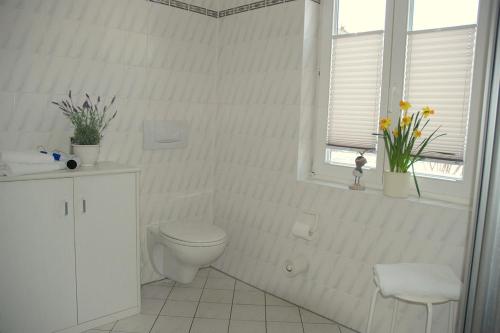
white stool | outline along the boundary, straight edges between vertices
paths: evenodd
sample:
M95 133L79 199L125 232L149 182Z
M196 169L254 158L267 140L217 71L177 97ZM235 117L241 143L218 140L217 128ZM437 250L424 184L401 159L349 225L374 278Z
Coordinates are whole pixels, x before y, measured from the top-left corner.
M431 333L432 317L432 305L442 303L450 302L450 307L448 327L448 332L453 332L454 320L453 301L458 301L460 296L461 282L449 267L440 265L428 264L378 264L374 266L374 277L376 288L372 299L367 329L366 333L370 333L376 300L379 291L384 297L395 297L395 302L391 324L391 333L394 332L399 300L415 303L425 304L427 307L427 314L426 333Z

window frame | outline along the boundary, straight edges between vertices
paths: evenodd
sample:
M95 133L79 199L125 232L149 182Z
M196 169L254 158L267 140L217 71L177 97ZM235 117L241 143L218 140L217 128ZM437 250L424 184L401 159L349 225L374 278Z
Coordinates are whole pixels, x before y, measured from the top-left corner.
M482 110L486 59L488 43L489 6L490 0L479 0L475 50L471 86L469 122L468 126L463 168L463 176L461 180L446 179L430 176L417 176L423 198L436 199L465 204L469 203L473 186ZM353 167L338 165L332 165L325 162L325 139L327 131L331 61L331 42L333 27L337 24L334 9L338 8L338 0L323 0L321 6L320 27L318 49L318 63L317 110L314 132L313 157L311 179L331 182L339 184L351 184L353 180L352 171ZM386 11L384 35L384 43L380 113L380 117L391 117L394 124L399 116L399 102L403 95L405 68L407 36L412 17L413 0L386 0ZM376 168L367 170L362 180L367 188L377 190L382 189L383 181L383 171L387 166L386 156L383 140L379 137L376 151L377 157Z

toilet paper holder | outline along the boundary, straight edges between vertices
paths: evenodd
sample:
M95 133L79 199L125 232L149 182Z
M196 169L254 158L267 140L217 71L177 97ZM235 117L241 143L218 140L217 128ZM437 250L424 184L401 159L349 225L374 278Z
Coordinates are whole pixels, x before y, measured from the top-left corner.
M296 221L292 228L292 234L296 237L301 238L307 240L312 240L313 236L316 231L318 227L318 214L314 212L308 211L302 211Z

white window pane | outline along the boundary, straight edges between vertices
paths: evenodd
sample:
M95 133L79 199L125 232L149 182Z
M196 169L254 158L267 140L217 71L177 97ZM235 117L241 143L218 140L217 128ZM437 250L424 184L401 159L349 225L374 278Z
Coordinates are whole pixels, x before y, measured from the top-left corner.
M330 94L328 116L328 122L327 145L362 150L376 150L377 137L372 134L377 132L380 104L380 98L382 74L383 44L383 32L372 32L363 34L338 36L333 38L330 80Z
M386 4L385 0L338 0L339 7L338 12L338 30L337 34L354 33L365 32L379 30L384 30L385 18L385 10Z
M412 32L408 33L404 98L412 103L416 111L425 106L430 106L436 110L436 114L430 118L429 124L423 133L423 137L427 137L431 132L440 127L439 132L447 134L432 142L427 147L425 155L430 158L443 160L439 163L428 164L419 164L417 173L423 174L427 172L431 175L443 176L443 172L449 172L452 178L460 178L462 174L462 168L454 167L446 167L446 163L453 165L462 165L464 160L469 116L472 70L476 30L475 26L465 26L460 27Z
M459 180L463 178L463 163L449 163L441 161L424 160L417 162L414 166L414 170L417 175L426 176L430 176L443 179L455 180Z
M354 166L355 164L355 158L361 154L359 153L363 153L363 150L350 149L339 147L327 147L326 152L325 161L326 163L335 165ZM367 169L371 169L376 167L376 160L377 156L375 151L364 152L364 156L367 160L367 164L362 168Z
M411 31L419 30L440 28L467 25L476 24L477 20L478 0L413 0L413 15L410 13Z

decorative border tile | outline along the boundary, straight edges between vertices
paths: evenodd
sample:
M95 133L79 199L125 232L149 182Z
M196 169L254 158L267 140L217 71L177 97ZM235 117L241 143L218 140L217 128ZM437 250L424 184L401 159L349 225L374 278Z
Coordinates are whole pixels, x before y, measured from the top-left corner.
M193 5L189 5L189 11L190 11L204 15L207 15L207 10L209 9Z
M218 18L218 12L214 10L207 9L207 16L212 16L210 17Z
M280 4L284 2L283 0L266 0L266 6L270 6Z
M220 18L253 10L285 3L297 0L263 0L257 1L247 4L241 5L237 7L227 9L219 11L213 10L206 8L186 3L186 2L175 0L151 0L149 1L170 6L172 7L181 9L215 18ZM319 4L321 0L310 0Z
M179 1L175 0L170 0L170 6L181 9L188 10L189 10L190 5L184 2Z
M265 7L265 1L263 0L261 1L259 1L249 4L249 10L252 10L261 8Z

